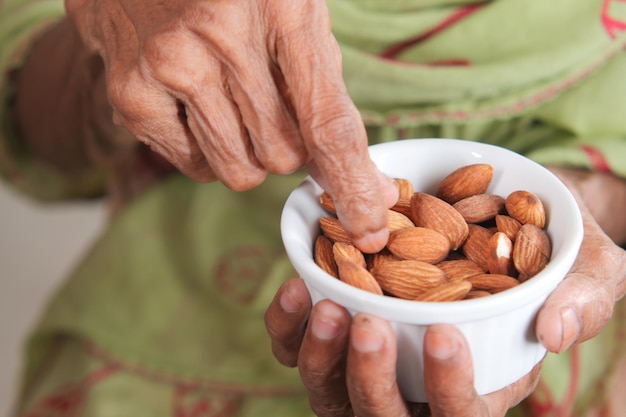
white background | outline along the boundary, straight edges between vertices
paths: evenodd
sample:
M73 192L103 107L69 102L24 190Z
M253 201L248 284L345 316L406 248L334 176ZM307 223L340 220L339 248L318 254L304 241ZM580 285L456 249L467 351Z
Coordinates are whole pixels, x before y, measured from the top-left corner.
M106 219L106 210L103 202L38 204L9 188L6 184L0 183L0 416L9 416L16 395L23 343L37 320L48 298L66 277L104 227Z

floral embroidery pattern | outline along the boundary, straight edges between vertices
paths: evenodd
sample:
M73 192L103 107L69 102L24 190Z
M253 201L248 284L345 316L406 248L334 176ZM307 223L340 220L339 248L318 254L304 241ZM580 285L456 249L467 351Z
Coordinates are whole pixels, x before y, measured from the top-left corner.
M231 298L243 305L247 305L252 302L258 293L258 289L265 281L273 266L280 255L279 253L268 248L251 246L242 246L225 253L219 261L215 269L214 275L216 285L220 290L222 294Z
M175 417L229 417L234 415L239 408L240 398L232 395L214 393L195 389L183 386L178 388L174 394L172 415Z
M113 364L108 364L86 376L82 381L70 386L63 387L57 392L46 397L37 403L30 412L23 415L23 417L77 417L82 415L82 410L89 392L93 387L99 384L114 374L120 369L119 365Z

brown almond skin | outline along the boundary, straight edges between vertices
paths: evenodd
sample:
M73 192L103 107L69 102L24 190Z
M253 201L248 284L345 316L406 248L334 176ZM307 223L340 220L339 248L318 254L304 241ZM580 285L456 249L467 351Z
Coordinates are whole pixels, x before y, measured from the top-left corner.
M456 250L461 247L468 235L468 225L459 212L453 208L454 207L441 199L426 193L415 192L411 200L411 218L417 227L418 226L433 229L447 237L450 243L450 250Z
M398 261L402 259L394 255L385 247L384 249L376 253L366 255L367 269L371 271L377 266L382 263L393 261Z
M533 224L540 228L544 228L546 219L545 210L542 202L537 196L530 192L525 190L519 190L513 192L506 197L505 204L506 211L509 215L523 224Z
M440 262L446 258L450 250L449 240L440 233L432 229L421 227L411 227L402 229L391 233L386 247L393 254L401 259L422 261L432 264Z
M397 297L410 300L414 299L421 293L427 289L435 287L446 282L445 275L442 270L431 264L419 261L409 260L404 260L400 261L390 261L378 265L371 271L383 290Z
M394 232L401 229L415 227L415 225L410 218L403 214L399 212L392 210L388 210L388 229L390 233Z
M397 186L398 186L399 194L399 198L402 199L410 199L414 193L414 189L412 184L409 180L401 178L395 178L394 180Z
M513 243L504 232L495 232L487 243L486 252L487 250L486 259L489 273L498 274L516 277L517 273L512 259Z
M485 194L493 178L493 166L486 164L474 164L461 167L452 172L441 181L435 195L450 204L453 204L465 198L478 194Z
M334 259L337 264L344 261L349 261L355 263L364 267L366 267L366 262L364 254L358 249L353 245L341 242L335 242L332 247L333 255Z
M319 220L319 224L323 234L334 243L335 242L340 242L352 244L352 241L345 229L343 227L338 219L333 217L321 217Z
M491 194L478 194L463 199L455 203L453 206L462 216L467 223L481 223L493 219L497 215L504 211L504 207L505 199L499 195Z
M333 277L338 278L338 274L337 265L334 258L333 251L333 243L328 238L323 235L318 235L314 245L314 261L320 268Z
M394 206L391 207L391 210L401 213L406 216L410 218L411 218L412 214L411 209L411 200L410 198L400 197Z
M512 277L506 275L494 274L481 274L479 275L473 276L467 279L472 285L472 290L483 290L493 294L512 288L519 285L519 281Z
M533 224L524 224L520 229L513 247L513 252L512 256L515 267L520 275L520 280L525 280L535 275L545 268L551 256L551 243L546 233L541 229Z
M336 209L333 198L325 191L322 193L320 197L320 204L322 208L330 214L336 215Z
M379 295L383 295L382 289L371 273L364 267L349 261L338 262L339 279L348 284L357 288Z
M475 275L485 273L486 271L473 261L466 259L461 259L457 260L446 260L436 264L437 267L444 271L449 282L461 281Z
M464 299L472 288L472 284L467 281L458 281L456 282L448 282L431 289L425 291L416 298L415 301L434 302L443 302L456 301Z
M469 231L468 236L462 248L462 252L467 258L480 266L483 270L488 271L488 267L486 258L487 253L486 249L493 232L486 228L475 224L469 224Z
M503 214L495 216L497 231L505 233L510 240L514 242L517 235L522 225L520 222L509 216Z
M479 298L483 298L492 294L487 291L481 290L470 290L464 299L467 300Z

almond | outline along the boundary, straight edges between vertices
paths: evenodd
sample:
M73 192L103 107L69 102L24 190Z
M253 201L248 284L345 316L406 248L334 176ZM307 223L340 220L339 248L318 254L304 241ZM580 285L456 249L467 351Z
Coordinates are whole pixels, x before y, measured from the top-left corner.
M414 299L421 293L427 289L435 287L445 282L445 275L442 270L431 264L419 261L409 260L402 260L400 261L391 261L380 264L373 269L372 273L382 288L387 292L395 296L405 299Z
M452 172L441 181L435 195L448 203L453 204L465 198L478 194L482 194L486 192L491 182L493 175L493 166L486 164L474 164L461 167Z
M522 226L520 222L507 215L496 215L495 219L497 231L505 233L510 240L514 241L519 230Z
M533 224L540 228L545 227L545 210L543 204L539 198L531 192L524 190L519 190L513 192L506 197L505 204L506 210L509 215L523 224Z
M512 241L508 238L506 234L502 232L495 232L487 243L486 250L486 262L488 267L488 271L493 274L499 274L512 276L516 276L516 270L514 266L512 257L513 245Z
M371 271L377 266L382 263L392 261L398 261L402 259L394 255L386 248L384 249L376 253L366 255L367 269Z
M391 207L391 210L401 213L410 218L412 214L411 213L411 199L409 198L400 197L399 199L394 206Z
M364 267L349 261L338 263L338 271L340 280L354 287L379 295L383 295L381 287L371 273Z
M333 258L337 264L347 261L355 263L364 267L366 267L366 262L365 257L362 252L353 245L341 242L337 242L332 245Z
M487 254L485 249L493 233L488 228L473 224L469 224L469 229L468 236L462 248L462 251L466 258L476 263L481 268L487 272L488 268L486 257Z
M426 290L415 299L416 301L433 302L440 302L455 301L464 299L471 289L473 285L467 281L457 281L455 282L448 282L431 289Z
M456 202L453 206L462 216L467 223L480 223L492 219L497 215L504 211L504 198L494 194L476 194Z
M515 267L520 274L521 280L527 279L535 275L543 269L547 264L551 255L551 246L550 241L546 233L541 229L533 224L524 224L520 229L513 247L513 252L512 256Z
M328 238L323 235L318 235L315 242L314 247L314 261L320 268L333 277L338 278L337 264L334 259L333 252L333 244Z
M410 200L414 192L414 189L412 184L409 180L401 178L395 178L394 180L398 187L399 191L399 198L402 199L406 199Z
M415 227L415 225L410 218L403 214L399 212L392 210L388 210L388 228L390 233L406 228Z
M440 233L432 229L421 227L403 228L390 234L387 246L388 250L397 257L408 260L414 260L421 261L433 264L441 261L446 258L450 249L450 245L448 239Z
M320 204L322 208L330 214L336 215L336 208L334 204L334 201L330 195L325 190L320 196Z
M467 259L460 259L456 260L446 260L436 264L436 266L442 270L446 274L448 282L460 281L468 278L474 275L485 273L486 271L482 269L479 265L472 261Z
M338 219L333 217L321 217L319 220L320 227L324 235L333 242L353 243L351 239L343 227Z
M480 298L491 295L491 293L487 291L481 290L472 290L467 293L467 294L464 299L468 300L478 298Z
M472 284L472 289L477 290L484 290L494 294L514 287L519 285L519 281L512 277L506 275L494 274L479 274L466 279Z
M417 227L418 226L433 229L448 238L451 250L456 250L461 246L467 237L468 233L468 225L459 212L446 202L439 198L422 192L416 192L411 199L411 218Z

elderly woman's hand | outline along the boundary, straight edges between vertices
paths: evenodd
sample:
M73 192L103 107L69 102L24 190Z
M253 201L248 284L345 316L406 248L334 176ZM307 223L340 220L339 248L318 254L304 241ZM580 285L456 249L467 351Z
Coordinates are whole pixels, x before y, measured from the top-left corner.
M571 169L553 168L553 170L571 190L578 202L582 212L585 232L582 244L576 261L566 278L550 296L540 311L537 320L536 332L539 339L546 348L553 352L562 352L575 343L584 341L597 335L611 317L615 303L626 294L626 252L616 244L626 242L626 217L623 212L626 201L626 181L609 174L579 171Z
M75 22L85 44L104 59L109 99L113 107L115 121L164 156L185 174L199 181L219 180L234 190L250 189L261 183L268 173L286 174L304 166L335 199L340 220L362 250L372 252L380 249L387 241L387 207L396 202L397 191L389 179L379 173L369 158L366 133L358 112L348 95L342 78L341 53L332 33L326 2L311 0L176 0L148 3L136 0L66 0L68 15Z
M451 325L432 325L426 333L424 340L425 388L430 405L407 403L403 398L396 382L396 338L388 322L369 315L359 314L352 319L346 310L328 300L321 301L311 308L311 301L304 283L298 279L291 279L282 286L266 313L266 322L275 355L282 364L299 367L302 380L308 391L312 409L319 416L347 417L388 416L489 417L504 416L507 410L528 396L538 382L540 365L536 366L532 372L513 384L495 393L479 396L474 389L473 370L470 352L463 335Z
M432 326L425 335L425 382L430 411L418 405L405 403L395 382L395 337L386 321L360 314L352 319L346 310L329 301L323 301L312 307L310 297L302 281L290 280L282 286L266 313L266 323L275 355L282 364L298 367L303 381L308 390L313 409L319 416L406 416L415 415L452 416L504 416L508 410L531 393L539 377L539 366L522 379L500 391L480 397L473 388L473 368L467 346L461 334L453 327L445 325ZM585 234L578 258L566 278L550 296L538 314L536 332L539 339L550 352L562 352L572 345L597 335L611 317L614 303L626 293L626 252L614 242L626 242L626 216L622 215L626 201L626 181L610 175L566 169L553 169L570 188L578 201L583 215Z

